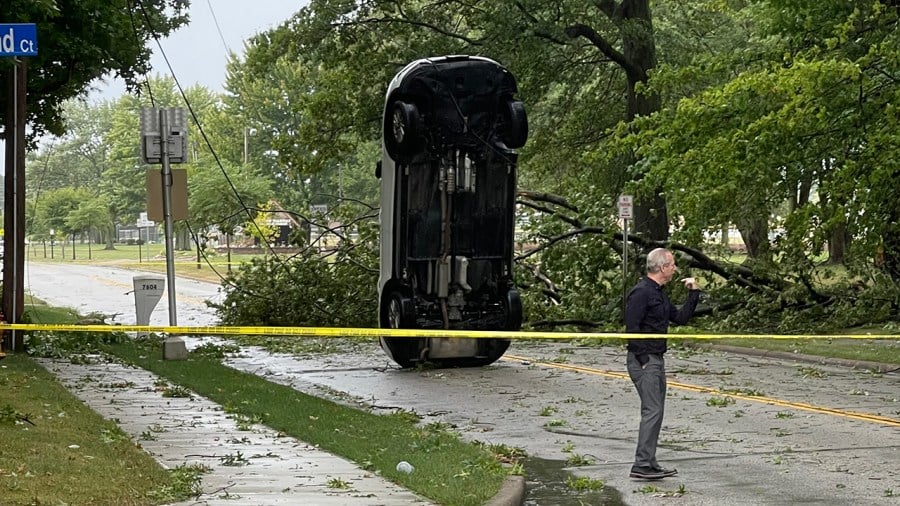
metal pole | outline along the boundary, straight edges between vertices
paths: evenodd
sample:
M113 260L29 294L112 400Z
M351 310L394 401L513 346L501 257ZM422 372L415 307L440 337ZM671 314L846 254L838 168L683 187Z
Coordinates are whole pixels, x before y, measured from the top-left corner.
M624 217L623 222L623 299L623 318L625 314L627 301L628 281L628 257L627 253L628 247L628 219Z
M171 205L172 174L169 159L168 139L169 135L168 112L167 108L161 108L159 112L160 122L160 136L162 167L161 171L163 191L163 209L165 221L166 255L168 290L169 318L170 326L177 326L175 287L173 221Z

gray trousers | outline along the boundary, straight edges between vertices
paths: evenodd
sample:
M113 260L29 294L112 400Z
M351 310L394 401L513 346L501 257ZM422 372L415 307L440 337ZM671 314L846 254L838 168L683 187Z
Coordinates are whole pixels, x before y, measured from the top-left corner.
M642 366L632 351L627 353L627 369L640 398L641 404L641 416L637 446L635 454L634 466L655 468L660 467L656 459L656 452L658 439L663 420L666 390L665 362L662 354L647 354L648 361Z

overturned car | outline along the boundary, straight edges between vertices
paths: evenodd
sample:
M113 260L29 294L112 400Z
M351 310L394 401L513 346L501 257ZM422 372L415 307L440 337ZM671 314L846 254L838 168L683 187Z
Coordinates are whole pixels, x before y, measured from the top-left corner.
M513 246L517 156L515 149L524 145L529 131L524 105L514 97L518 89L514 77L500 64L484 57L448 56L413 61L395 76L387 89L383 120L383 156L376 173L381 178L379 320L382 328L408 328L474 330L519 330L522 319L522 304L513 280ZM382 349L403 368L427 362L446 367L487 365L500 358L509 346L509 339L429 338L381 338Z

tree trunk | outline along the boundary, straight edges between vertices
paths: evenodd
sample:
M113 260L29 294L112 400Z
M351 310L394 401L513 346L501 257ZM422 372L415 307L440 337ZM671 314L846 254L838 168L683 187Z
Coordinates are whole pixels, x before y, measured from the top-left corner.
M106 228L103 234L104 238L105 247L103 248L106 250L115 250L116 230L116 226L114 225L117 221L114 215L112 220L113 226Z
M768 230L768 224L765 216L761 217L748 217L737 222L737 226L739 230L747 250L748 259L764 261L768 260L769 251Z
M833 265L837 265L843 263L847 246L850 240L850 237L846 223L843 222L835 226L831 232L831 236L828 242L828 252L829 256L828 263Z
M592 43L601 53L619 66L625 73L627 84L626 120L631 122L635 117L648 115L660 110L660 100L657 95L637 92L638 83L647 83L649 70L656 66L655 40L649 0L623 0L617 3L611 0L604 0L594 4L617 27L622 46L621 52L614 48L611 43L591 27L583 24L575 24L566 28L567 35L574 38L583 37ZM651 196L637 196L634 208L634 232L650 240L665 241L669 238L667 207L662 188L653 188ZM632 159L623 164L622 171L637 160Z
M651 13L648 0L624 0L621 5L623 19L619 26L622 37L624 58L631 64L626 67L627 93L626 119L630 121L639 116L647 116L659 110L661 101L656 94L640 93L636 91L638 84L647 82L649 70L655 68L657 63ZM638 197L635 202L634 215L634 226L636 232L644 235L651 240L666 241L669 236L669 224L666 201L661 187L654 187L652 196Z
M893 281L900 282L900 223L900 207L895 200L888 213L888 220L883 230L882 237L883 245L876 262L881 264L882 269L890 276Z

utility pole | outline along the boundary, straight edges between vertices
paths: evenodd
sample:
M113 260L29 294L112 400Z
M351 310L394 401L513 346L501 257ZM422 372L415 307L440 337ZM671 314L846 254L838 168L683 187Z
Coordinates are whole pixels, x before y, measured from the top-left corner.
M22 279L24 270L25 192L25 145L27 62L21 57L38 56L37 28L35 24L0 24L0 57L13 56L14 64L8 67L6 79L8 92L5 128L6 165L5 170L5 186L4 241L2 307L4 318L9 323L21 323L24 300ZM15 330L3 335L0 355L2 359L4 347L19 352L24 351L24 340L20 339Z
M22 279L22 273L24 269L25 161L26 85L27 65L25 60L17 59L7 72L8 91L5 130L6 159L5 182L5 191L3 281L3 314L8 323L21 323L24 301ZM11 330L4 337L4 347L17 352L24 351L24 341L18 331Z

